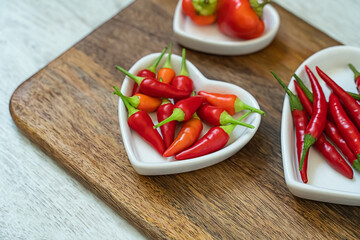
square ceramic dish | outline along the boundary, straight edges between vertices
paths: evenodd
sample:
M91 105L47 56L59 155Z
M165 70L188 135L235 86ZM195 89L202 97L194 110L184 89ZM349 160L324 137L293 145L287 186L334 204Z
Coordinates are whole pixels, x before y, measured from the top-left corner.
M231 135L228 144L222 149L210 154L192 159L177 161L172 157L168 158L164 158L146 142L134 131L130 129L127 122L128 114L123 102L119 98L119 119L123 142L130 161L135 170L140 174L145 175L159 175L179 173L190 171L206 167L222 161L228 158L237 152L249 142L256 132L260 124L261 118L260 114L254 113L249 115L244 121L254 126L254 129L249 129L241 126L237 126ZM194 65L187 61L187 67L190 77L194 80L194 89L212 92L227 93L231 93L241 97L242 101L251 106L258 108L260 107L253 96L245 90L238 86L221 81L210 80L203 76L200 72ZM147 55L133 65L129 72L135 74L142 69L146 68L152 64L160 53ZM126 77L121 88L121 92L126 96L130 96L134 84L133 80ZM174 70L179 73L181 64L181 57L176 55L172 54L172 65ZM156 113L149 114L155 123L157 124ZM205 124L201 136L205 134L210 127ZM166 58L166 54L158 66L162 66ZM233 116L236 118L244 114L240 112Z
M285 96L282 115L281 136L282 155L285 179L289 190L295 195L302 198L326 202L360 206L360 175L358 171L354 170L354 176L351 180L345 177L333 169L317 151L311 148L309 155L308 170L308 178L309 180L307 184L303 183L299 175L295 141L295 133L292 115L290 109L289 96ZM311 89L309 80L303 66L307 65L316 76L322 88L327 99L327 101L331 91L317 74L315 68L317 66L321 69L343 88L347 91L357 92L354 80L354 75L348 66L349 62L360 68L360 48L345 46L335 46L320 51L316 53L303 62L295 72L304 82ZM289 89L295 93L294 79L290 80Z
M264 8L263 17L264 15L265 30L262 36L255 39L245 40L229 37L220 32L216 23L205 26L199 26L193 23L190 18L184 15L182 11L181 1L179 1L176 8L173 19L173 29L176 38L179 43L188 48L207 53L222 55L240 55L249 54L261 50L270 44L278 31L280 24L280 19L278 13L271 5L267 4Z

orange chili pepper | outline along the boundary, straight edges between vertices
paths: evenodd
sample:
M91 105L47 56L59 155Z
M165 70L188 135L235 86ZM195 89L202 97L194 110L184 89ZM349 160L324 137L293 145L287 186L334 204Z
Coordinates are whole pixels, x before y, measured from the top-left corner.
M175 71L172 69L171 62L172 46L172 42L169 46L169 52L166 61L162 67L158 72L157 74L157 78L160 82L160 79L162 79L162 82L169 84L170 84L172 80L176 75Z
M239 112L243 110L248 110L265 115L265 113L261 110L248 105L241 101L237 96L233 94L229 94L211 93L203 91L199 91L197 95L203 96L206 98L206 102L207 102L211 105L218 106L224 108L230 115L234 115L237 112Z
M162 101L160 98L152 97L141 93L137 93L131 97L124 96L124 97L131 105L139 110L145 111L147 113L155 112L158 108L161 105Z
M199 137L203 128L203 125L196 113L195 113L190 120L186 121L183 125L178 134L176 138L163 154L164 157L169 157L175 155L191 146Z

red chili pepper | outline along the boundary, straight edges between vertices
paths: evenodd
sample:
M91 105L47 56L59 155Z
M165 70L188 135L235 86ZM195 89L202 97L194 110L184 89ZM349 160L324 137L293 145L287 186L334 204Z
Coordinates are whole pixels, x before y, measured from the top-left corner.
M175 71L172 69L171 62L172 42L171 44L170 42L168 55L166 61L162 67L158 72L157 74L157 78L160 82L160 79L162 79L162 82L165 83L170 84L172 80L176 75Z
M335 147L329 142L325 138L324 134L321 134L314 145L317 150L324 156L327 161L334 169L350 179L353 177L353 172L350 166L346 162L343 157L339 154ZM324 130L327 135L340 149L349 160L351 163L355 160L355 156L342 137L339 131L334 123L327 121L326 125ZM312 115L312 104L304 92L295 80L295 87L298 94L300 100L309 115Z
M360 134L353 122L350 120L342 106L337 96L332 93L329 98L329 108L331 115L332 115L336 125L349 146L352 150L356 156L356 160L351 164L356 170L360 171Z
M289 97L291 110L295 127L296 144L298 165L299 164L300 165L302 149L303 149L305 133L306 127L308 123L308 117L306 112L304 109L298 96L294 95L288 87L281 80L273 71L272 73L273 75L280 84L284 89L288 95ZM308 154L307 154L304 160L303 166L301 170L300 171L300 175L303 182L306 183L308 182L307 172L308 162Z
M173 141L175 136L176 123L178 123L176 121L172 121L165 124L160 127L160 129L165 143L165 147L168 148ZM157 111L157 118L158 122L160 122L167 118L172 114L174 107L174 105L167 99L165 98L164 97L160 106Z
M324 156L327 161L334 169L348 178L351 179L353 178L353 172L352 168L348 165L341 155L340 155L332 144L326 140L325 136L322 133L318 138L314 145L317 150Z
M142 110L148 113L150 113L156 111L162 102L160 98L151 97L141 93L137 93L139 94L136 94L131 97L124 96L131 105L136 108L140 110Z
M265 29L265 26L263 20L262 21L263 7L271 1L264 1L263 3L259 4L257 0L223 0L219 8L218 19L218 26L220 31L226 35L233 37L244 39L251 39L256 38L262 35Z
M120 96L128 110L129 114L128 123L130 128L137 132L141 137L149 143L162 155L165 150L165 145L163 140L161 136L157 130L153 128L154 125L149 115L145 112L141 110L136 109L132 106L130 104L125 97L116 86L115 88L116 92L113 93Z
M181 69L178 75L174 77L171 83L172 86L180 90L182 90L188 92L192 92L194 87L193 85L193 81L189 76L186 65L186 56L185 58L186 51L184 47L182 50L182 60Z
M191 97L181 100L175 104L174 109L171 115L167 118L157 124L156 124L154 128L157 128L167 123L175 120L180 122L189 120L200 106L205 100L205 98L201 96L191 96Z
M310 80L311 86L313 90L314 98L312 110L313 114L312 114L309 122L306 128L304 140L304 145L299 169L301 170L303 165L304 160L308 152L310 147L315 143L317 138L321 135L325 127L327 112L327 103L324 94L318 81L314 75L309 68L305 64L305 69L307 73Z
M158 65L161 60L167 49L167 47L165 47L162 51L160 55L153 64L149 67L145 69L140 70L137 74L137 76L141 77L145 77L156 78L156 69ZM141 92L140 91L139 87L137 83L134 83L132 94L133 95L134 95Z
M239 112L243 110L248 110L265 115L263 111L253 107L246 104L242 101L235 95L234 94L230 94L212 93L203 91L199 91L197 95L204 96L206 99L206 103L207 101L210 105L217 106L224 108L230 115L234 115L237 112Z
M353 162L356 158L352 151L349 147L345 140L342 136L339 130L333 122L328 119L326 123L324 131L326 134L332 141L341 151L346 157L352 165ZM301 101L306 110L309 115L312 115L312 104L310 98L309 100L309 96L313 97L313 96L309 89L306 88L301 79L297 77L297 81L294 82L296 90ZM307 89L309 95L308 97L305 93L304 88ZM332 118L330 113L328 113L328 118Z
M352 97L343 89L337 84L327 75L318 67L316 67L316 69L319 75L325 82L333 91L341 101L344 107L347 111L357 128L360 129L360 107L356 100Z
M147 95L154 97L175 98L181 99L190 96L191 92L183 91L185 90L180 90L176 88L171 85L158 81L155 78L141 77L136 76L130 73L124 69L118 66L116 66L117 69L138 83L141 92Z
M191 158L199 157L219 150L224 147L229 140L230 136L229 136L237 125L233 124L231 124L224 126L218 126L210 128L208 132L196 142L189 148L174 156L176 160L183 160ZM240 121L249 115L252 112L247 112L239 119Z
M182 0L182 10L185 15L189 16L194 23L198 25L208 25L215 22L216 20L216 13L217 1L215 0L202 0L198 1L188 0Z
M230 114L226 112L224 108L216 106L209 105L207 104L202 104L197 111L197 113L199 116L201 120L210 125L215 126L225 125L230 124L228 123L244 126L253 129L254 127L255 126L245 123L233 118Z
M163 155L164 157L168 157L173 156L186 149L190 147L199 137L202 131L203 127L203 125L196 113L195 113L192 118L184 123L181 128L177 136L173 142L171 144L165 151Z
M348 65L353 72L354 74L354 80L359 93L360 93L360 73L352 64L348 64Z

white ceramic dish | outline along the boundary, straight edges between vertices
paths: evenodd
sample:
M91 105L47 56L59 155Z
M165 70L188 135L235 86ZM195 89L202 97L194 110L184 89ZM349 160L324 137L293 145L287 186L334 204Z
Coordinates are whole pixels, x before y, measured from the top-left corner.
M360 206L360 174L354 169L354 177L351 181L330 167L322 156L314 149L310 149L308 168L308 183L304 184L300 177L296 157L295 134L288 96L286 96L284 100L282 116L281 136L282 154L285 179L289 190L296 196L308 199L326 202ZM346 90L357 92L353 78L353 74L349 68L347 63L351 63L360 68L360 48L345 46L337 46L322 50L316 53L303 62L300 67L296 70L296 74L310 87L310 84L303 66L307 65L317 77L327 98L330 94L330 90L316 72L315 65L321 69ZM295 93L294 80L293 78L289 84L289 88Z
M254 126L254 129L249 129L241 126L237 126L231 135L228 143L223 149L208 155L187 160L177 161L172 158L164 158L146 142L134 131L130 129L127 122L128 116L126 109L120 98L119 103L119 119L123 142L130 161L135 170L140 174L145 175L159 175L179 173L190 171L206 167L222 161L239 151L255 134L260 124L261 118L260 114L252 113L244 121ZM188 71L194 82L195 89L213 92L230 93L240 96L243 102L259 109L259 105L253 96L243 89L235 85L219 81L209 80L203 76L200 72L194 65L187 61L187 65ZM148 55L140 59L129 71L135 74L140 70L150 66L159 55L159 53ZM134 81L126 77L121 88L121 92L127 96L130 95L133 87ZM174 70L179 73L181 64L181 57L173 54L172 57L172 65ZM151 116L155 124L157 123L156 114L152 112ZM210 127L205 125L202 134L203 136ZM244 113L239 113L234 117L239 117ZM163 62L160 62L159 66L162 66ZM165 54L163 61L167 58Z
M270 44L276 35L280 25L280 19L276 10L269 4L264 7L264 11L263 13L265 26L265 30L262 36L258 38L250 40L243 40L226 36L219 31L216 23L206 26L199 26L193 23L190 18L183 14L181 8L181 1L179 1L174 14L173 21L173 29L176 38L179 43L188 48L207 53L222 55L243 55L252 53L261 50Z

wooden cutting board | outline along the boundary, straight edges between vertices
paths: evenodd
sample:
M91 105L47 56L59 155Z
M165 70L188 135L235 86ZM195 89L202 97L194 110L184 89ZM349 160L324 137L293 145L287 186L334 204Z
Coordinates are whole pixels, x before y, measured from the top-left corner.
M207 78L218 79L236 84L249 91L258 101L261 107L267 114L254 138L239 152L232 157L216 165L196 171L174 175L149 177L138 175L131 166L122 142L117 113L119 98L111 94L113 85L121 86L124 76L115 70L114 65L120 65L128 69L142 56L159 51L171 42L175 42L173 52L181 56L181 46L177 44L172 31L172 16L178 1L138 0L77 44L21 85L13 94L10 105L12 117L19 129L76 178L106 202L147 236L156 239L227 239L270 238L359 239L360 208L311 201L294 197L287 188L284 179L281 156L280 137L281 114L284 92L270 73L272 69L287 83L299 64L315 52L338 43L277 5L273 4L280 14L281 22L279 33L271 45L258 53L245 56L223 57L187 50L187 57Z

